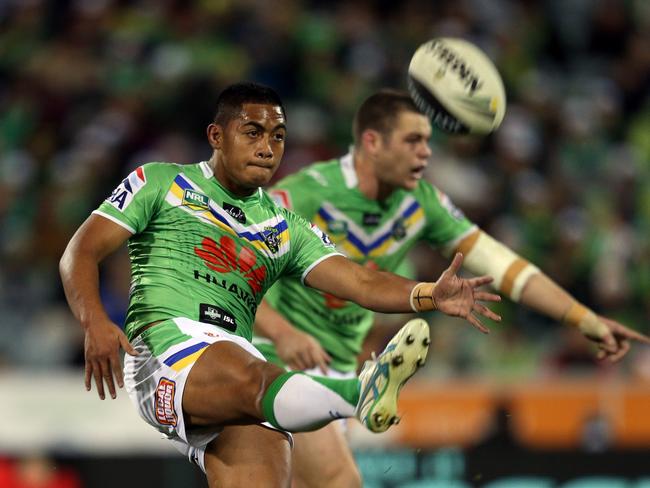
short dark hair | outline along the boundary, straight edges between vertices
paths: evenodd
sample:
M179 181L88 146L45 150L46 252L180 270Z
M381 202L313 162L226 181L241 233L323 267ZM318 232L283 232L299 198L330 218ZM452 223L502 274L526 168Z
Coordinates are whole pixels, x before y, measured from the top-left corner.
M355 115L353 123L353 138L355 146L359 145L364 131L368 129L377 130L385 139L389 135L394 128L399 114L403 111L408 111L417 113L421 113L407 92L398 90L388 89L382 89L367 98L360 106Z
M268 104L280 107L286 119L285 109L279 96L273 89L267 86L252 82L241 82L229 86L222 91L217 100L217 107L214 119L214 123L224 127L241 112L243 105L247 103L262 104Z

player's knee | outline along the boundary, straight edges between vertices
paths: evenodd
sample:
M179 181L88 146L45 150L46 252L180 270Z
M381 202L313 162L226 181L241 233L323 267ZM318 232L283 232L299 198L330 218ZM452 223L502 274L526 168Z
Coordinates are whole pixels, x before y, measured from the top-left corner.
M249 396L247 404L251 406L254 410L250 413L262 419L262 400L269 386L278 376L284 372L281 368L271 363L265 362L260 360L256 360L250 364L246 371L245 389Z

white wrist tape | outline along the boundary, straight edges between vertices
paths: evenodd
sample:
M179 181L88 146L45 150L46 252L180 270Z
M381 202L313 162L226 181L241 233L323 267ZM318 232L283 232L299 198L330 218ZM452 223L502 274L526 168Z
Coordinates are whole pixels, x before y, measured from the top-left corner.
M502 294L517 302L520 298L524 287L531 276L540 273L539 269L487 234L477 228L475 231L466 236L459 242L457 241L446 247L443 252L450 254L455 251L464 253L464 267L476 275L490 275L494 280L492 285Z
M414 312L419 312L436 310L437 306L433 297L433 292L437 284L428 282L422 282L415 285L410 294L410 306Z

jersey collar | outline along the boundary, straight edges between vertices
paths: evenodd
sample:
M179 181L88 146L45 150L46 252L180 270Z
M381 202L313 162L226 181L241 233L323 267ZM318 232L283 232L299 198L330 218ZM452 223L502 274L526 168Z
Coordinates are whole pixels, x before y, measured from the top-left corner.
M199 167L201 168L203 174L206 179L212 178L214 174L211 167L210 166L207 161L203 161L199 163Z
M203 161L198 164L202 172L203 176L207 179L213 178L214 174L211 166L207 161ZM231 195L233 198L243 200L249 200L253 197L259 199L261 199L263 195L263 190L259 186L257 192L247 197L238 197ZM226 193L231 194L218 182L215 177L215 181Z
M354 166L354 162L352 152L349 152L344 156L340 158L340 162L341 168L345 183L348 188L354 188L358 186L358 177Z

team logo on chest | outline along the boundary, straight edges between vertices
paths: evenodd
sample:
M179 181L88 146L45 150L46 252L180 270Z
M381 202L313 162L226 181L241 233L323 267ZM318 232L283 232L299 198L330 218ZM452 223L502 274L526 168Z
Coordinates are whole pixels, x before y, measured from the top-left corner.
M405 238L407 233L407 229L403 218L397 218L393 224L392 229L392 237L397 241L401 240Z
M265 243L269 249L272 253L277 253L279 250L280 243L279 230L273 227L268 226L264 228L262 233L263 239Z

